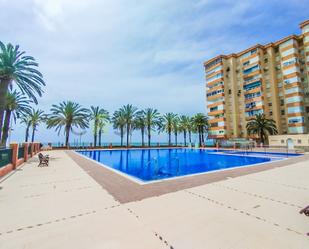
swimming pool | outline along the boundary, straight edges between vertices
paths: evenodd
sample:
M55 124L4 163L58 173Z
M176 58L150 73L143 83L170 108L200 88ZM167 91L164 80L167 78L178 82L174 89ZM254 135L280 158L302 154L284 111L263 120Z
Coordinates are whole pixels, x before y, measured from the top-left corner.
M77 152L102 164L113 169L129 175L145 182L201 173L208 172L236 167L240 167L263 163L286 158L285 154L275 156L270 154L268 155L264 153L258 155L256 154L251 155L243 154L229 154L225 151L198 149L184 149L141 149L119 150L91 150L77 151Z

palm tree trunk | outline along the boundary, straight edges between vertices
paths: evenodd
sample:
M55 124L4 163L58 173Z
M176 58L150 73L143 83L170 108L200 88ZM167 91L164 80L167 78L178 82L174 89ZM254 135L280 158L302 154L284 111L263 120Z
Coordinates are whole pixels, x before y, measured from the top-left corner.
M151 128L149 124L148 126L148 147L150 147L151 143Z
M10 127L9 127L10 125L11 111L7 110L5 113L5 116L3 126L3 132L1 142L1 144L6 145L7 140L9 132Z
M184 145L185 147L187 143L186 142L187 133L185 129L184 132Z
M121 127L120 130L121 142L121 146L123 146L123 142L124 132L124 127Z
M66 126L65 137L66 135L65 140L65 146L68 147L69 143L70 130L70 126Z
M102 131L102 129L99 129L99 135L98 133L99 141L99 147L101 147Z
M35 132L36 127L34 124L32 131L32 136L31 141L34 142Z
M30 127L30 123L28 124L27 125L25 135L25 142L28 142L29 132Z
M97 143L97 127L98 125L96 121L94 123L94 147L96 147Z
M176 130L175 135L175 143L177 147L177 136L178 134Z
M201 129L202 128L198 127L199 141L199 147L201 147L201 139L202 141L201 133Z
M189 130L189 142L191 145L191 130Z
M141 129L142 141L142 146L143 148L145 144L144 143L144 133L145 129L143 128Z
M3 121L5 108L6 102L6 96L8 89L8 87L11 81L10 79L1 79L0 82L0 140L2 137ZM0 148L4 146L5 146L1 141L0 146Z
M127 126L127 135L126 133L127 137L127 144L126 142L127 146L128 148L129 146L129 137L130 133L129 135L130 129L130 127L128 123Z
M264 146L265 139L264 138L264 132L262 131L261 130L260 137L261 142L263 145Z
M168 135L169 137L168 139L169 143L168 141L170 147L171 145L171 129L169 129L168 131Z

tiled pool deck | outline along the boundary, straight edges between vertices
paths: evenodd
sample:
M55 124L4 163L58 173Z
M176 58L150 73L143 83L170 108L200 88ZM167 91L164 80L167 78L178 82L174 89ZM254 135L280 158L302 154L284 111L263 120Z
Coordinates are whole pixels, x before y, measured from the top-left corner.
M50 167L37 167L37 161L33 159L15 172L0 181L0 248L41 248L101 248L112 249L116 248L149 249L155 248L212 249L258 249L276 248L280 249L309 248L309 238L306 234L309 230L309 218L299 214L300 209L309 204L309 155L269 164L236 169L143 185L133 182L72 152L50 151L51 163Z

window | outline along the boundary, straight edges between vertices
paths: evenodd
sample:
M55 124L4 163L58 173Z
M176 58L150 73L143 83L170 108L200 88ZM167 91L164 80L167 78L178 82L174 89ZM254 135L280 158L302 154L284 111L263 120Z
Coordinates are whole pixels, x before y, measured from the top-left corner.
M293 96L295 97L291 97L286 99L286 103L293 103L300 102L304 99L300 96Z
M259 81L255 81L257 82L253 82L249 84L248 84L243 87L245 91L252 90L253 89L261 86L261 82Z
M272 116L273 114L272 110L271 112L270 110L269 115Z
M243 63L243 66L246 66L250 64L250 61L245 61L247 62Z
M288 113L300 113L304 111L304 107L302 106L296 106L294 107L288 107Z
M299 139L297 140L298 144L301 144L301 140Z
M224 93L224 89L219 89L221 90L214 91L210 93L207 93L207 97L222 93Z
M251 49L251 55L257 53L257 49L253 49L252 51Z
M219 59L217 59L214 61L206 65L205 68L206 70L211 67L215 65L220 63L222 60L220 57Z
M206 72L206 76L210 75L211 74L220 70L222 70L222 65L220 65L211 70L207 71Z
M247 111L245 114L246 117L250 117L254 116L258 114L262 114L263 112L263 110L254 110L250 111Z
M293 59L283 62L283 66L286 66L284 67L297 63L297 58L293 58Z
M298 92L302 92L302 89L298 87L292 87L294 88L290 88L285 90L285 94L289 94Z
M281 115L285 115L285 110L281 110Z
M272 105L272 103L268 103L268 106L271 107Z
M261 96L261 92L256 92L258 93L247 94L245 95L245 99L248 99L257 97Z
M257 71L259 69L259 65L256 65L252 67L244 70L243 73L244 75Z
M281 140L281 142L283 145L285 141L283 140Z
M215 75L209 78L208 79L206 75L206 81L207 83L215 79L223 77L223 73L219 73Z
M284 106L284 99L280 99L280 105L283 106Z

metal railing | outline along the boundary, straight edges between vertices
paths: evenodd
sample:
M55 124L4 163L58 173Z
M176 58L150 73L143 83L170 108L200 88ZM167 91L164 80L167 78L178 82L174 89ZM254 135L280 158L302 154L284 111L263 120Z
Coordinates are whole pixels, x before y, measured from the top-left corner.
M28 148L28 155L32 154L31 153L31 145L29 145Z
M18 152L18 159L24 158L24 147L22 146L23 147L19 147Z
M107 148L114 147L112 148L122 147L126 147L126 143L124 142L122 146L121 143L117 142L109 143L102 143L99 147L98 143L94 148L93 143L85 142L81 142L83 143L70 143L67 147L62 143L54 143L44 144L45 146L48 145L55 149L69 148L70 149L84 149L103 148ZM158 143L156 142L152 142L149 147L176 147L175 143L171 143L171 145L167 144L169 143L163 142ZM146 148L148 147L148 143L146 142L145 141L144 146L142 146L142 143L138 142L133 142L129 144L131 148L137 147L144 147ZM177 146L181 147L184 146L184 143L178 143Z
M0 168L5 166L11 163L12 155L12 149L8 148L4 149L0 149Z

